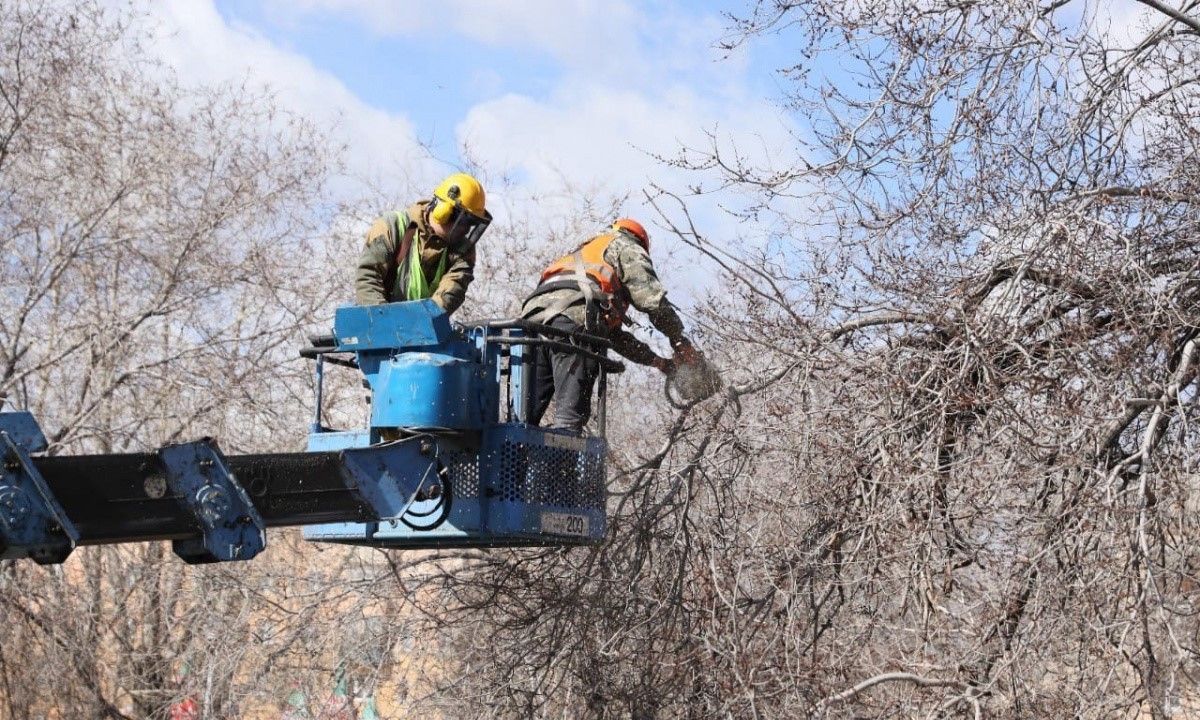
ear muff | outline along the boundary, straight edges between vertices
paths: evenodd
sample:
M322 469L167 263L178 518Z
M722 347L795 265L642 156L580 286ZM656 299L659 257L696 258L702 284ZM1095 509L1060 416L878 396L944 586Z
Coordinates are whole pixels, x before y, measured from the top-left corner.
M430 217L435 221L443 225L447 225L453 220L457 207L457 201L461 193L460 189L458 185L451 185L446 192L447 197L444 198L435 193L433 197L430 212Z

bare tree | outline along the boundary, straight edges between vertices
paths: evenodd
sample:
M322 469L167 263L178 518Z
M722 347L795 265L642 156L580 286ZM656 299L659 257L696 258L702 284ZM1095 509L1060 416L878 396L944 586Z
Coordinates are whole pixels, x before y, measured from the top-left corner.
M1197 441L1198 243L1197 4L1154 4L1130 41L1090 3L818 3L759 3L732 21L729 49L775 32L799 50L784 111L799 128L793 155L763 167L714 134L712 147L688 148L672 162L696 170L699 187L736 193L745 236L715 240L693 222L687 197L660 187L647 196L674 230L721 269L722 292L704 307L705 347L728 371L729 393L659 424L660 449L614 464L611 541L597 550L474 555L455 574L430 573L443 621L461 630L458 671L443 691L465 702L463 716L618 717L1169 717L1195 707Z
M147 22L136 10L89 2L17 1L0 12L0 290L0 400L35 412L51 440L51 452L131 452L202 435L218 436L226 452L300 449L308 419L310 372L295 354L305 329L327 326L331 308L350 293L342 272L358 242L327 237L335 210L320 203L324 179L336 166L336 151L315 128L277 109L270 97L243 87L187 87L140 46ZM293 684L329 687L339 660L334 643L345 629L334 621L347 552L321 570L300 567L285 541L252 567L195 569L180 564L163 545L80 550L60 569L8 563L0 571L3 630L0 649L0 716L30 719L54 711L80 717L164 717L169 706L190 695L206 717L233 717L243 708L276 705Z
M775 32L798 50L783 111L798 128L793 152L759 164L720 137L671 160L696 172L697 188L726 191L745 232L717 242L697 223L687 194L656 187L647 196L677 237L708 257L722 288L692 313L701 346L726 373L726 393L677 414L657 409L655 378L632 372L613 411L609 542L595 549L417 554L308 549L318 559L304 564L287 538L255 566L196 571L165 563L161 546L82 552L59 572L15 564L1 569L0 699L11 717L31 717L52 705L99 717L153 717L183 692L201 696L211 717L278 701L293 687L318 703L336 675L393 693L392 707L456 717L1173 717L1196 708L1198 441L1195 427L1200 320L1197 6L1146 2L1146 21L1126 34L1084 3L758 3L730 20L729 49ZM136 450L200 431L219 435L232 449L277 448L304 424L306 369L286 359L301 327L324 319L345 285L312 272L312 257L352 253L357 243L324 245L308 207L325 169L320 140L239 87L186 93L137 51L125 19L94 7L27 3L0 18L0 220L6 312L0 319L0 389L10 402L37 410L59 450ZM526 236L515 221L487 239L529 249L529 267L481 252L492 283L473 289L468 316L507 314L543 260L612 210L607 201L579 205L580 224ZM341 419L362 410L349 380L330 408Z

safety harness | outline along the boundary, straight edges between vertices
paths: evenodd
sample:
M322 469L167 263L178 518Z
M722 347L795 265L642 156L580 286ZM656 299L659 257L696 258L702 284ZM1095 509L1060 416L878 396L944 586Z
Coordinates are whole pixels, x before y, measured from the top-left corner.
M622 326L628 305L628 297L620 278L613 267L604 260L605 251L616 237L616 233L605 233L586 242L575 251L554 261L543 271L540 284L531 295L531 298L558 290L571 289L580 294L567 294L560 300L549 306L532 310L524 317L535 322L548 323L568 308L582 301L586 307L587 329L592 330L594 322L603 322L607 329L612 330Z

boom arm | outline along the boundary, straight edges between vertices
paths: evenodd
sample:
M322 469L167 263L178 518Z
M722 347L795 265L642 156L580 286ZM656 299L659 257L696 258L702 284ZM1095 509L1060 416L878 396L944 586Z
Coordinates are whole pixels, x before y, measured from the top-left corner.
M189 562L248 559L264 549L263 529L270 527L368 521L401 515L409 505L435 497L443 490L429 444L421 439L331 452L225 456L211 439L163 447L156 453L42 457L31 456L46 445L40 430L29 413L0 413L0 441L5 453L3 474L0 478L0 558L30 557L41 563L62 562L76 545L172 539L176 553Z

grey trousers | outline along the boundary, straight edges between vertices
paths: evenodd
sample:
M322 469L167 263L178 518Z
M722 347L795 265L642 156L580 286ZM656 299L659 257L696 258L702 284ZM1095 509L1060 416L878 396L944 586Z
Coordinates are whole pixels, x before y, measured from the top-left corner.
M555 400L555 413L550 427L582 432L591 415L592 392L599 370L598 362L571 353L535 345L533 368L535 376L530 388L531 392L528 423L538 425L552 398ZM570 319L560 315L547 324L564 330L579 331L583 328Z

